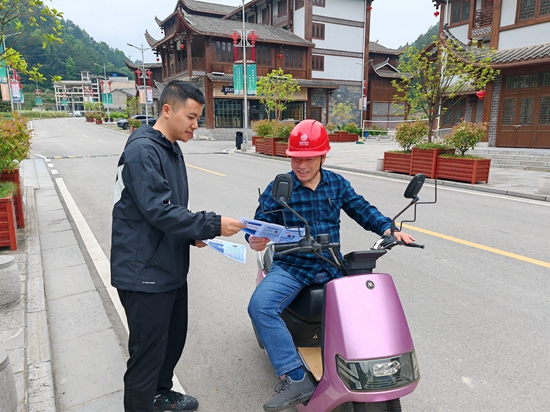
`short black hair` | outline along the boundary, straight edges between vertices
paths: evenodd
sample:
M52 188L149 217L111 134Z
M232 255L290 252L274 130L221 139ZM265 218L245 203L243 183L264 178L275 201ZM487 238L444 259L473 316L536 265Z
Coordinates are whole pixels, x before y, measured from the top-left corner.
M184 104L190 98L201 104L205 105L205 98L203 92L195 85L189 82L178 80L171 80L165 87L161 94L159 103L161 108L166 104L173 106L179 106L180 104Z

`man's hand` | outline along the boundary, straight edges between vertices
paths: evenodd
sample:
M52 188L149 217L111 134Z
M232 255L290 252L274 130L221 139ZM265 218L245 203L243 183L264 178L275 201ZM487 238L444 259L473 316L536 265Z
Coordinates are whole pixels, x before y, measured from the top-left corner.
M203 248L207 246L207 244L203 241L199 240L195 240L194 243L197 248Z
M394 237L399 241L403 241L404 243L409 244L415 241L415 238L408 234L403 232L395 231L394 233ZM391 234L391 230L389 229L384 232L384 235L388 235Z
M237 220L232 218L222 216L221 219L221 235L224 236L231 236L237 233L242 229L246 227L247 226Z
M248 240L250 247L254 250L259 252L263 251L266 247L269 241L269 238L256 237L256 236L251 235Z

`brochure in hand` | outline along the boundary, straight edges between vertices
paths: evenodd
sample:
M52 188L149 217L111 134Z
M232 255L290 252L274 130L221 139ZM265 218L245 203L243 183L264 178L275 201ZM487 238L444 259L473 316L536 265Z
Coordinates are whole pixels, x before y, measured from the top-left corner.
M296 228L288 229L283 226L258 220L242 218L242 217L238 220L247 226L241 230L248 234L258 237L264 237L275 243L283 243L299 241L305 234L305 228Z

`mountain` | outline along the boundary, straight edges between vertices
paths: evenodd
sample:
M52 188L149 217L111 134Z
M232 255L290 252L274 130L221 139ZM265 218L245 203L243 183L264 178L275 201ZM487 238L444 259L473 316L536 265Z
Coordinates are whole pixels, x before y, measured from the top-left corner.
M428 29L426 33L420 35L420 36L410 45L415 47L418 49L423 49L427 46L433 41L433 37L438 35L439 31L439 23L433 26L432 26Z

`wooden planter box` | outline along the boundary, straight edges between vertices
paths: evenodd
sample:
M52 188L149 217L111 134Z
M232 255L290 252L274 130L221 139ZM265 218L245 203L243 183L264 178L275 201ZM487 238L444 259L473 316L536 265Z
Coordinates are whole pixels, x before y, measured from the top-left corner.
M252 136L252 145L255 146L256 146L256 142L263 139L263 136Z
M440 157L437 163L437 168L436 175L438 179L445 179L466 182L473 184L477 182L484 182L488 183L491 159L452 158Z
M286 142L277 141L279 142L275 142L275 156L284 157L288 157L286 153L286 150L288 146L288 143Z
M102 119L95 119L95 123L98 124L102 124L103 123Z
M9 246L11 250L17 250L17 234L14 203L12 194L5 198L0 198L0 247Z
M355 134L350 134L346 131L339 131L328 135L330 143L331 142L354 142L358 141L359 135Z
M434 179L436 176L438 156L444 153L451 153L453 150L445 149L423 149L413 148L412 151L411 167L410 174L415 175L419 173L423 173L427 178Z
M265 150L265 139L261 138L263 139L257 139L254 144L254 145L256 148L256 153L261 153L263 154Z
M390 171L398 173L410 174L411 166L411 162L412 154L403 152L403 153L388 152L384 152L383 171Z
M21 186L19 170L18 167L11 172L4 170L0 173L0 181L9 181L13 182L17 184L17 191L14 196L14 203L16 218L17 227L21 228L25 228L25 224Z
M265 137L264 140L264 144L265 144L263 153L267 155L275 156L275 146L276 142L280 141L280 138L276 137Z

